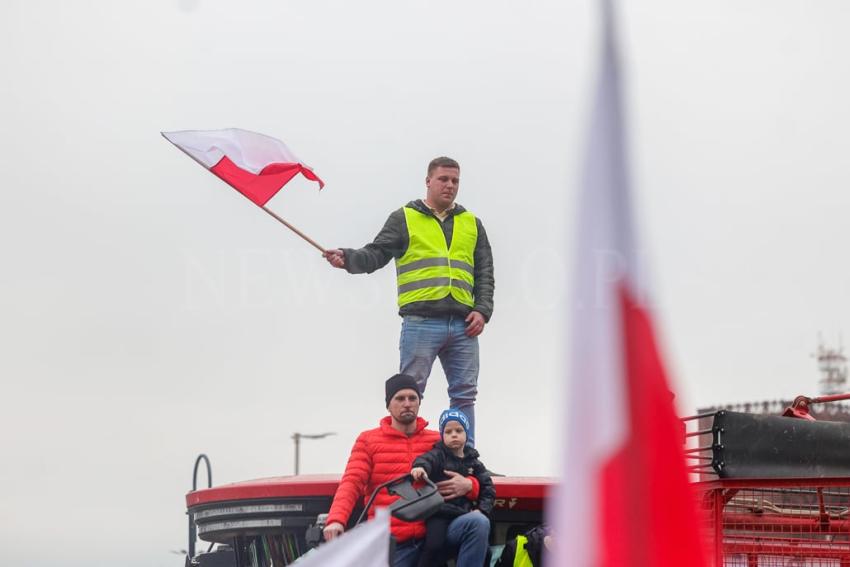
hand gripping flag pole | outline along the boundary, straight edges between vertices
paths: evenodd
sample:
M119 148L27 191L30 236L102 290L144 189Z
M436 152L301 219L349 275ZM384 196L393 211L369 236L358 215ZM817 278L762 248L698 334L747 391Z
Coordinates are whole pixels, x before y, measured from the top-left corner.
M309 237L265 206L268 201L287 183L299 173L309 180L317 182L321 190L325 183L281 141L265 135L241 129L232 128L221 130L160 132L166 139L201 165L238 191L278 221L324 254L326 250Z

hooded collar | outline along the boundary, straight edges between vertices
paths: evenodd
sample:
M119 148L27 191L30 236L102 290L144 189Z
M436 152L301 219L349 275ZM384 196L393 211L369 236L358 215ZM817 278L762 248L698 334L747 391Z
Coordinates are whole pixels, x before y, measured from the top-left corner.
M410 202L405 206L407 206L414 209L424 214L437 218L429 207L425 204L423 199L418 199ZM447 212L447 218L465 212L466 210L463 206L455 202L451 208Z

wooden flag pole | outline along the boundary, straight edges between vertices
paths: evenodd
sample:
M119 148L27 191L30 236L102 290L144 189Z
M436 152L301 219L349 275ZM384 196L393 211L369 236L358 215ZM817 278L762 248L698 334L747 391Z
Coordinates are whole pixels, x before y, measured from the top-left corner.
M271 216L302 238L320 251L324 255L326 252L326 250L313 240L295 227L280 217L275 213L263 205L261 208Z

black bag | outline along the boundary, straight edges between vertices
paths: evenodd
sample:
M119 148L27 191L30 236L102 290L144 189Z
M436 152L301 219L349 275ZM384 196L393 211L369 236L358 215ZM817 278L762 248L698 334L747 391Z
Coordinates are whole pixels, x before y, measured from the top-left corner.
M425 480L426 486L418 489L413 486L413 479L408 473L376 487L356 523L359 524L366 516L376 496L381 489L386 488L390 494L400 496L400 499L388 506L392 516L404 521L414 521L426 519L438 511L444 501L435 484L426 478Z

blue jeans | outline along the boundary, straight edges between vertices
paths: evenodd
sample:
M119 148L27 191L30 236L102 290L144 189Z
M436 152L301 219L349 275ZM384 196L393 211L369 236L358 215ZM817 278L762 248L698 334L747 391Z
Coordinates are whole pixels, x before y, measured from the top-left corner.
M457 552L456 567L482 567L485 561L488 545L490 522L484 515L476 510L455 518L449 525L446 537L447 546ZM393 567L415 567L418 563L422 548L423 540L409 540L396 546L392 562Z
M490 527L490 522L484 515L477 511L473 511L458 517L452 521L448 528L446 541L449 547L457 550L456 567L483 567L487 552Z
M392 561L392 567L417 567L422 549L423 540L409 540L396 545Z
M461 316L437 317L425 317L413 315L403 316L400 340L400 373L414 376L423 394L435 359L439 357L448 382L448 394L452 408L460 409L469 417L470 429L468 433L468 444L474 445L475 429L474 405L477 393L477 385L479 369L479 347L477 337L471 338L465 334L466 324Z

